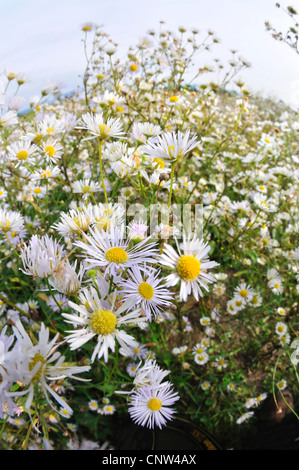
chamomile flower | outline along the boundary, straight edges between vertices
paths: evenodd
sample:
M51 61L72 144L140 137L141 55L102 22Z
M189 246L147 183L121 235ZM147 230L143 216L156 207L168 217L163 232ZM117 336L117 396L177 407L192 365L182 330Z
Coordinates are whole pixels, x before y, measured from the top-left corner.
M188 131L184 134L179 131L177 133L173 132L168 132L157 136L154 143L148 142L144 147L144 152L145 156L147 156L161 159L162 160L166 160L177 161L182 158L197 146L199 143L196 136L190 136L190 131Z
M138 363L132 362L134 363L129 363L126 369L127 372L130 377L134 377L136 375L137 367L138 367Z
M64 246L58 243L54 238L47 235L40 237L37 235L33 235L26 245L21 249L21 259L23 263L23 269L20 270L26 274L38 278L47 278L52 275L59 265L63 258L65 251Z
M170 384L167 384L161 388L152 387L151 385L137 388L129 397L128 411L133 421L142 426L145 426L153 430L157 425L160 429L166 425L167 421L171 420L175 411L173 407L174 403L179 399L179 395L175 392Z
M21 240L26 236L27 231L25 227L25 222L23 216L18 212L9 210L1 209L0 207L0 233L4 236L3 240L6 244L16 246L19 242Z
M173 286L180 282L180 301L186 301L191 292L197 301L203 295L202 288L208 291L208 284L215 282L215 278L207 270L213 268L219 264L209 260L207 256L210 246L202 240L200 240L194 236L192 240L183 235L183 242L180 247L176 239L178 253L170 244L165 244L163 254L159 256L160 263L171 268L176 271L166 277L166 286Z
M119 281L120 292L128 305L128 308L132 308L136 305L140 305L149 321L151 321L152 316L155 318L162 313L163 309L171 305L172 294L163 286L162 281L159 277L160 271L143 272L139 267L134 266L129 270L127 272L129 279Z
M241 424L251 418L254 414L254 412L253 411L249 411L244 413L238 418L236 422L237 424Z
M11 352L10 361L8 369L15 382L22 382L24 388L20 391L9 392L11 397L18 397L28 395L24 407L29 413L34 400L36 389L35 385L39 384L46 399L50 406L55 409L51 399L54 399L64 409L71 413L72 409L53 389L49 384L55 380L60 380L68 377L78 380L83 380L73 375L90 371L90 366L70 366L65 364L65 357L60 354L57 350L61 344L57 342L59 334L57 333L53 339L49 341L49 329L42 323L40 328L38 340L33 342L21 322L17 320L13 329L17 342L17 346Z
M70 236L74 238L80 234L87 231L92 221L91 215L86 207L82 209L70 209L68 213L60 213L60 221L52 226L58 233L64 237L68 237Z
M276 383L277 386L279 390L282 390L286 389L287 385L287 381L284 379L282 379Z
M278 336L281 337L285 335L288 329L288 327L285 323L281 322L277 322L275 327L275 331Z
M43 153L47 161L48 161L55 164L58 161L62 154L63 147L55 138L51 137L50 136L47 140L42 142L42 147Z
M128 349L137 347L137 342L133 337L124 331L123 327L129 324L133 324L137 325L140 321L140 310L134 310L122 316L124 309L123 305L118 308L115 307L116 299L116 293L110 302L100 299L95 288L86 288L78 295L82 304L78 305L69 300L69 306L79 314L73 314L63 313L66 322L71 324L77 329L68 332L66 339L70 346L71 350L75 350L95 338L96 342L91 358L91 362L94 362L95 358L101 359L102 356L106 363L108 360L109 350L115 351L116 340L124 351L128 351Z
M88 403L88 406L91 411L97 411L98 409L98 401L93 399L94 400L90 400Z
M252 287L244 282L241 282L235 289L234 294L235 298L241 300L239 301L247 303L251 301L254 295L254 290L251 288Z
M72 185L73 192L78 194L82 194L83 198L83 199L87 199L90 195L101 190L101 186L99 182L95 182L91 180L85 179L81 181L75 181Z
M22 162L27 164L28 163L34 163L35 159L34 155L36 154L38 149L36 145L29 142L29 141L24 140L20 141L14 142L8 147L8 155L11 160L16 163L17 168Z
M119 118L109 118L105 124L103 114L104 113L100 112L95 114L88 113L84 114L81 118L79 129L87 130L91 135L83 140L88 140L92 139L97 138L102 141L111 137L115 138L119 138L123 137L124 132Z
M59 167L57 166L52 167L48 166L45 167L47 168L41 169L37 170L39 171L34 171L34 172L31 176L32 180L48 180L52 178L54 179L55 178L60 175L61 171Z
M209 389L211 387L211 383L208 381L203 381L200 385L200 386L204 391Z
M111 404L109 404L105 405L102 409L101 407L100 414L107 415L112 415L114 414L116 410L115 406Z
M276 310L279 316L280 316L284 317L286 314L286 310L284 308L280 307L279 306Z
M209 354L205 351L200 352L202 353L198 353L194 354L194 361L199 365L203 365L207 363L209 359Z
M157 254L157 250L154 243L149 241L150 237L148 237L131 247L130 244L130 239L125 240L125 236L124 227L112 227L110 229L99 231L96 227L95 229L89 228L89 235L85 234L85 238L86 242L76 241L75 245L81 248L86 258L86 262L90 263L90 267L101 267L105 269L105 273L109 272L114 275L122 271L123 269L130 268L135 265L140 265L146 263L153 263Z
M283 285L280 277L276 277L276 278L270 280L268 283L269 288L271 289L274 294L278 295L282 293L283 291Z
M215 368L219 371L227 367L228 365L227 363L222 356L216 358L214 364L213 364Z

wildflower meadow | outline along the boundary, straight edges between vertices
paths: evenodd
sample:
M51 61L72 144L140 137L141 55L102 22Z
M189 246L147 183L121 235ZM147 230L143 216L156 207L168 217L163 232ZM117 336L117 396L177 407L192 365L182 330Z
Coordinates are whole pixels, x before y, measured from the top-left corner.
M227 65L216 61L210 66L203 63L200 54L214 51L219 40L212 30L205 34L180 26L173 32L161 21L157 28L146 32L134 47L129 48L125 60L118 58L117 46L104 29L91 21L78 29L86 62L78 89L64 95L59 83L52 82L31 99L29 108L21 111L22 97L28 78L21 72L6 69L2 75L0 101L0 252L0 446L2 450L117 450L119 430L132 429L161 433L178 418L198 426L214 437L222 449L245 447L242 437L255 432L258 414L265 400L285 401L284 391L291 392L294 402L288 411L297 417L299 344L298 328L299 260L298 227L299 129L298 112L281 101L252 94L240 76L251 65L234 50Z

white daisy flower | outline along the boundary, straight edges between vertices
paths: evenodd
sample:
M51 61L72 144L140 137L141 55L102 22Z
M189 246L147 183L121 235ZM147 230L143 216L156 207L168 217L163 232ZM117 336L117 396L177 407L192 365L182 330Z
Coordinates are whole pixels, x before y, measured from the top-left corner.
M4 243L15 246L24 238L27 232L24 223L24 219L22 215L18 212L9 210L1 209L0 207L0 231L4 236Z
M173 408L174 403L179 399L179 395L174 391L170 384L168 384L161 388L157 388L150 386L141 387L134 390L134 392L130 395L128 409L130 415L133 421L143 426L153 429L157 426L161 429L172 417L175 412Z
M279 389L280 390L282 390L286 389L287 385L287 383L285 379L281 379L281 380L276 383L276 384Z
M184 134L179 131L177 133L173 132L168 132L161 135L157 135L155 143L149 142L144 146L144 152L145 156L169 160L176 161L183 157L198 145L199 141L197 140L197 136L190 136L190 131L188 131Z
M52 226L58 233L64 237L68 237L70 236L74 237L86 231L89 227L92 221L91 216L87 208L82 209L70 209L68 213L60 213L60 221Z
M280 277L276 277L272 279L268 282L269 289L270 288L274 294L278 295L282 293L283 291L283 285Z
M172 268L176 271L166 277L166 286L173 286L181 281L180 292L180 301L186 301L191 292L197 301L203 295L202 288L208 291L208 284L215 282L215 278L206 271L219 265L217 263L208 259L207 254L210 250L210 246L202 240L195 237L192 239L186 238L184 234L183 239L183 243L179 246L176 238L178 254L171 245L165 244L163 254L158 257L161 264Z
M247 412L243 414L237 419L236 423L239 424L240 424L251 418L254 414L254 413L252 410L251 412Z
M79 314L74 314L62 313L67 323L71 324L77 329L73 331L67 331L68 335L66 339L70 346L71 350L77 349L95 337L97 342L91 357L91 363L97 358L104 357L104 361L107 362L109 350L114 352L116 340L123 350L127 351L131 348L135 348L138 344L133 337L125 332L122 328L124 325L131 324L139 325L140 319L140 310L135 310L122 316L124 309L123 305L115 310L116 294L113 295L112 304L104 300L100 300L95 288L92 287L83 289L79 294L80 306L70 301L69 306Z
M52 397L64 409L71 413L72 411L68 404L58 395L48 383L68 377L78 380L84 380L74 376L74 374L82 373L90 370L90 366L68 366L64 364L65 358L57 350L60 345L57 341L59 336L58 332L53 339L49 341L49 329L42 323L40 328L38 341L33 343L30 337L25 330L21 322L17 320L13 329L15 336L17 340L16 347L10 352L9 363L6 363L6 367L14 381L24 383L24 388L20 391L10 392L10 396L15 397L28 395L24 407L29 413L33 402L36 389L35 385L39 384L46 399L50 406L55 409L51 399Z
M163 280L159 279L160 271L147 271L143 272L139 267L133 266L130 270L126 271L130 278L119 281L120 293L124 298L129 307L132 308L136 305L140 305L148 320L151 321L153 315L156 319L156 317L163 312L163 309L170 305L173 294L161 284Z
M275 327L275 331L278 336L281 337L285 335L288 329L288 327L285 323L281 322L277 322Z
M119 138L123 137L124 132L122 129L122 125L119 118L108 118L107 123L104 122L103 112L100 112L95 114L89 113L83 114L80 122L81 126L78 126L78 129L83 129L88 131L93 136L83 139L88 140L92 139L97 138L102 141L103 140L111 137L115 138Z
M234 294L235 298L241 301L247 303L251 301L254 295L254 290L251 288L252 287L244 282L241 282L235 289Z
M60 168L58 166L50 167L48 166L44 169L38 169L40 170L34 172L31 176L32 180L48 180L52 178L56 178L61 172Z
M86 242L77 241L74 244L82 249L86 258L86 262L90 263L90 268L98 266L105 268L105 273L109 272L113 275L120 273L123 269L130 268L135 265L141 265L145 263L153 263L158 252L155 243L149 242L150 236L131 247L130 246L130 239L124 240L125 233L124 226L118 227L112 227L106 231L89 228L89 235L85 234L85 238Z
M20 269L26 274L34 277L47 278L52 275L59 265L65 253L64 246L60 245L54 238L47 235L40 237L34 234L26 245L21 249L21 257L24 269Z
M20 165L22 162L27 163L31 163L35 162L34 153L35 155L38 149L36 145L29 142L30 141L23 140L18 142L13 142L8 148L8 155L11 160L15 162L16 162L16 167Z
M46 141L42 142L42 148L46 159L55 164L58 161L62 154L63 147L55 138L51 137L49 137Z
M98 404L97 400L91 400L88 402L88 406L91 411L97 411L98 409Z
M97 192L101 190L101 184L87 179L85 179L81 181L76 181L71 185L74 193L81 194L82 194L84 199L88 198L91 193L93 193Z
M205 351L200 352L202 353L198 353L194 354L194 360L197 364L202 365L206 364L207 363L209 359L209 354Z

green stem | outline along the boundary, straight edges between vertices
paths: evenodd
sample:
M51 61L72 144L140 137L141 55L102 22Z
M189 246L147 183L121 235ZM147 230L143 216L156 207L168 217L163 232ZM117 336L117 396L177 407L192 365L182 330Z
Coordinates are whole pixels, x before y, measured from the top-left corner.
M99 156L100 170L102 185L104 192L105 200L108 208L108 200L105 186L104 179L102 164L102 140L100 140L99 143Z

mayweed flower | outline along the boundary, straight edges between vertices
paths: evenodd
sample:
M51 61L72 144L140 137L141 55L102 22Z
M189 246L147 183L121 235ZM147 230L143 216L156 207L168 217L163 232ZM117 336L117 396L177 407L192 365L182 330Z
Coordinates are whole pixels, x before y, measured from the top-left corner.
M15 397L21 397L27 395L27 399L23 408L30 414L30 410L32 406L36 389L35 384L39 384L49 405L57 411L52 402L51 397L64 409L71 413L72 410L62 397L58 395L48 383L48 381L60 380L66 378L71 378L82 381L86 380L73 375L90 371L90 366L70 366L65 364L65 357L60 354L57 350L61 344L57 342L59 336L58 332L53 339L49 341L49 329L42 323L40 328L38 341L33 343L30 337L24 328L21 322L17 320L13 329L16 338L16 342L5 363L5 368L12 378L14 382L19 382L23 384L24 390L10 392L8 396Z
M80 306L69 300L69 306L79 314L73 314L63 313L62 315L67 323L73 324L75 331L67 331L68 334L66 339L70 346L71 350L77 349L94 338L96 338L97 342L94 348L91 358L91 362L94 362L96 356L99 360L102 356L107 363L109 350L115 352L115 343L118 342L121 348L129 353L131 348L137 347L137 342L132 336L125 332L122 328L128 324L133 324L137 325L143 320L140 316L140 310L134 310L122 316L122 314L126 308L123 303L120 307L116 308L116 294L115 292L109 301L100 299L95 288L89 287L82 290L79 294Z
M158 158L162 160L166 160L177 161L182 158L199 144L199 141L197 140L197 136L190 137L190 131L188 131L184 134L179 131L177 133L173 132L168 132L161 135L157 135L155 142L147 142L143 149L145 157L151 157Z
M158 252L155 243L149 242L150 236L131 247L130 246L130 239L125 240L124 227L115 227L111 226L110 229L99 231L95 226L95 229L90 228L89 233L84 236L85 242L78 241L73 244L81 248L86 258L86 262L90 264L90 267L100 267L105 268L105 272L114 275L121 272L126 268L130 268L135 265L142 265L145 263L153 263Z
M23 264L23 269L19 268L26 274L38 278L47 278L52 275L59 265L62 260L65 253L64 246L59 244L54 238L47 235L40 237L37 235L33 235L26 246L24 246L21 251L21 257Z
M91 137L87 137L83 140L88 140L92 139L97 138L101 141L111 137L115 138L119 138L123 137L124 132L122 129L122 125L119 118L108 118L107 123L104 122L103 112L100 112L95 114L87 113L82 115L80 123L81 125L76 128L86 130L91 134Z
M180 247L177 242L178 254L170 244L165 244L163 254L159 256L159 260L162 265L168 266L176 271L165 278L166 286L173 286L181 281L180 292L180 301L186 301L191 292L197 301L203 295L202 288L208 291L208 284L215 282L215 278L206 271L212 268L218 266L218 263L209 260L206 254L210 251L210 246L197 238L189 239L184 236L183 242Z
M54 164L58 161L62 154L63 147L55 138L51 137L49 137L46 141L42 142L42 147L45 159L50 162Z
M134 422L152 429L157 426L161 429L169 419L170 421L175 411L171 406L179 399L179 395L174 391L171 383L167 381L163 382L164 379L171 371L161 369L154 360L147 360L144 365L139 367L134 378L134 383L135 387L132 391L128 393L128 410L130 415Z
M251 418L254 414L254 412L252 411L248 412L247 412L243 414L238 418L236 422L237 424L241 424Z
M132 266L132 268L127 271L128 279L121 280L118 284L120 288L120 293L124 298L129 309L139 304L150 322L153 315L155 319L156 317L163 312L163 309L170 305L173 294L161 284L162 280L159 277L160 271L150 270L147 269L145 272L137 266Z
M130 416L134 422L143 426L153 429L157 426L161 429L172 417L175 411L172 407L179 398L178 394L174 392L171 386L167 384L161 388L157 388L149 385L150 386L141 387L134 390L130 397L128 408Z
M8 153L9 157L12 161L16 162L16 167L17 167L23 162L28 163L32 163L35 161L34 156L37 152L39 148L35 145L30 143L29 141L23 140L24 141L14 142L8 147Z
M0 207L0 234L2 233L4 236L4 241L6 244L16 246L25 236L27 232L24 222L24 217L18 212L9 210L1 209Z

